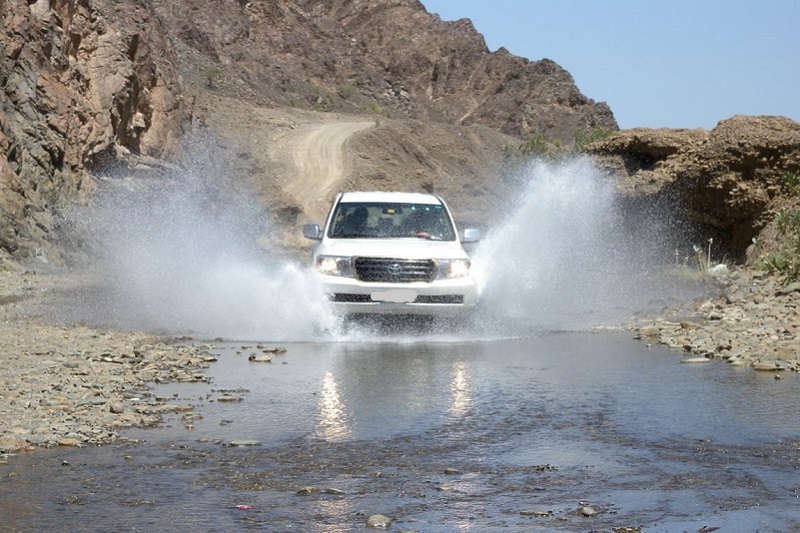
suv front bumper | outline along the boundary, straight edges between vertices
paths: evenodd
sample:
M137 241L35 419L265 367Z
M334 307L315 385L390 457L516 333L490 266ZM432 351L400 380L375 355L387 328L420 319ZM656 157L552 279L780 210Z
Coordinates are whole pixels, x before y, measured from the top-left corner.
M477 304L478 296L475 282L471 277L427 282L401 283L366 283L355 279L320 275L321 283L330 305L337 314L424 314L442 316L450 316L468 313Z

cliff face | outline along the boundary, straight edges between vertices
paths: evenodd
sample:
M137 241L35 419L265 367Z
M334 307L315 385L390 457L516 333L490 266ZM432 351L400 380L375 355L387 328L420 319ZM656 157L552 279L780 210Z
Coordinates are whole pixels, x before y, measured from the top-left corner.
M90 0L40 1L6 0L0 5L4 28L0 35L0 103L0 220L0 249L22 258L57 259L59 249L49 244L63 235L59 215L68 204L92 192L91 172L128 153L166 158L175 150L185 116L180 105L180 94L174 56L167 45L162 28L146 9L136 5Z

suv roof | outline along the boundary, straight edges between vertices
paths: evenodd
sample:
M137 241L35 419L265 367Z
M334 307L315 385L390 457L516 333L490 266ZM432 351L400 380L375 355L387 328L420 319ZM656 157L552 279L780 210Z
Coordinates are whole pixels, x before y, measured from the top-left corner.
M340 201L349 203L372 202L399 203L408 203L425 204L442 205L441 199L436 196L430 194L398 192L382 192L374 191L372 192L350 192L342 193Z

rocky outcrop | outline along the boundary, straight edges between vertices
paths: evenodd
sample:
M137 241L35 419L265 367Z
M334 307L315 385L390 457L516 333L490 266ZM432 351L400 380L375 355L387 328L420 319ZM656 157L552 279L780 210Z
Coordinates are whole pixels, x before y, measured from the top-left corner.
M67 235L62 226L64 210L76 201L85 201L94 186L91 175L129 154L162 158L175 152L185 115L182 105L175 60L157 20L141 5L97 0L6 0L0 6L4 29L0 34L0 86L0 209L0 250L22 259L59 260L59 247L52 246L52 242Z
M720 122L713 130L671 130L633 129L615 133L604 140L589 146L589 151L599 157L607 168L621 177L621 188L627 195L653 202L659 197L667 198L693 226L694 230L717 243L720 258L727 253L729 259L752 263L771 246L764 238L760 250L752 246L754 238L768 234L777 210L796 201L796 195L790 194L785 187L786 173L800 173L800 124L784 117L758 116L736 116Z

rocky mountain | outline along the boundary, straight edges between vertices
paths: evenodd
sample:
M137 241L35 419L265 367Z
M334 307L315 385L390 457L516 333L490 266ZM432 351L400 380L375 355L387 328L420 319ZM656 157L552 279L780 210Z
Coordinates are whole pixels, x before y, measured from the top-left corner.
M154 2L156 12L178 42L222 70L219 83L239 87L238 97L278 106L291 106L356 113L366 110L394 117L462 125L481 124L507 134L523 137L531 133L545 133L550 138L571 141L576 130L591 127L618 129L608 105L593 102L578 91L570 74L550 60L530 61L501 50L490 53L482 37L467 18L449 23L427 12L418 0L340 0L330 1L297 0L268 2Z

